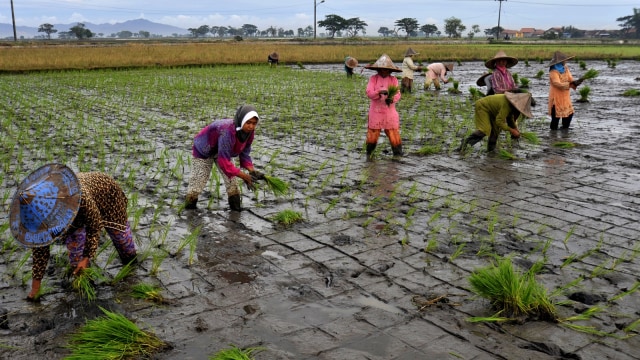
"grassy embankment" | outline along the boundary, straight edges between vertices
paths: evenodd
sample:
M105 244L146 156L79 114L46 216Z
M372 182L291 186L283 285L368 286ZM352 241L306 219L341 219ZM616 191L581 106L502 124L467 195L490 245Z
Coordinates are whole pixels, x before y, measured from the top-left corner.
M267 54L276 51L280 54L282 63L292 64L301 63L341 63L346 55L354 56L363 64L374 61L383 53L387 53L396 61L401 61L404 53L409 46L420 53L415 59L423 62L446 61L469 61L490 59L500 48L518 59L539 62L551 59L553 51L560 50L579 59L598 59L605 60L640 59L640 47L626 44L605 44L598 42L589 45L561 43L503 43L431 41L365 41L349 42L337 40L318 42L229 41L175 42L140 41L134 42L103 42L79 43L59 42L27 44L20 46L6 46L0 49L0 72L43 70L83 69L162 66L177 66L223 64L253 64L266 62Z

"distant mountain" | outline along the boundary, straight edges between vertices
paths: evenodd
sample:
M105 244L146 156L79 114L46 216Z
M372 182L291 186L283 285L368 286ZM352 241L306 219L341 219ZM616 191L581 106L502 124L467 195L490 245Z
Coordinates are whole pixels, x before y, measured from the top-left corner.
M123 31L129 31L136 34L140 31L148 31L151 35L172 36L175 34L182 35L191 34L188 30L173 26L153 22L143 19L137 19L135 20L130 20L120 23L111 24L107 23L101 24L95 24L88 22L84 22L86 28L95 33L98 38L100 33L104 37L109 37L113 34ZM47 34L38 32L38 27L16 26L16 34L18 38L33 38L37 36L42 36ZM0 23L0 38L8 38L13 39L13 28L12 24L8 24ZM78 23L73 23L69 24L53 24L55 29L59 32L67 31ZM57 34L52 34L52 38L58 37Z

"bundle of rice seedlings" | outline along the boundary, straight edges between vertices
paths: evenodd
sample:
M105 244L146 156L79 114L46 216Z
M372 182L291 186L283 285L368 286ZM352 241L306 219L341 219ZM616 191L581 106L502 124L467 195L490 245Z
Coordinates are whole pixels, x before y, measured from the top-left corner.
M540 141L536 133L532 132L520 132L520 136L524 139L530 143L535 144L540 144Z
M109 311L100 307L106 316L87 321L87 323L71 336L71 340L67 346L73 353L64 359L71 360L102 359L131 359L150 358L152 354L160 351L169 346L153 334L143 331L126 317Z
M585 80L592 79L598 76L599 72L596 70L592 68L593 69L589 69L584 75L580 77L580 80Z
M387 88L388 93L387 97L389 98L393 98L400 90L399 86L391 85Z
M453 87L447 89L448 92L454 94L460 94L461 92L459 89L459 81L455 80L453 80Z
M436 145L426 145L421 148L417 151L417 154L422 155L429 155L436 154L440 152L442 148L440 144Z
M471 288L476 294L489 300L497 312L492 318L474 318L470 321L499 321L504 320L533 318L541 320L557 321L555 306L551 301L546 289L536 281L533 273L529 272L523 273L515 269L510 258L503 258L496 264L474 271L469 278Z
M278 223L288 226L294 223L298 222L303 221L303 217L301 213L293 210L288 209L279 212L275 215L273 219Z
M270 176L265 175L264 178L267 185L271 192L276 196L284 196L288 194L289 190L289 184L280 179L276 177Z
M566 141L558 141L551 144L555 147L564 148L572 148L576 146L577 146L577 144L572 142Z
M537 79L541 79L544 74L544 71L543 70L539 70L534 77Z
M640 96L640 90L636 89L628 89L630 90L626 90L622 95L623 96Z
M231 348L221 350L209 358L209 360L254 360L254 353L256 353L265 350L261 347L256 347L248 348L243 350L239 348L234 345L231 345Z
M508 151L504 149L499 149L498 152L498 154L501 159L508 160L518 160L520 159Z
M583 102L581 103L588 102L589 102L588 97L588 96L590 93L591 89L590 87L585 85L586 86L581 87L579 91L580 97L577 101L578 102Z
M99 268L89 267L84 269L80 274L76 276L72 283L72 288L79 292L80 296L85 299L89 301L94 301L96 298L96 293L94 287L94 282L106 279Z
M486 96L483 92L478 89L474 87L471 87L470 86L469 91L473 100L477 100L478 99Z
M161 304L165 302L164 297L160 294L161 288L157 287L150 284L143 283L139 283L132 287L132 296L135 298L154 302L155 303Z

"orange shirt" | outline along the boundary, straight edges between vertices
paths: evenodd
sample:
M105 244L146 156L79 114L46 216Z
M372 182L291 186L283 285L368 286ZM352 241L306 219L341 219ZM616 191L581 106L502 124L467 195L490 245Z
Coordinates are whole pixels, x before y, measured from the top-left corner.
M549 115L551 115L551 110L555 105L555 113L556 117L561 118L567 117L575 112L571 100L570 91L571 87L570 83L574 80L568 66L565 65L565 71L562 75L556 70L551 70L549 73L550 86L548 107Z

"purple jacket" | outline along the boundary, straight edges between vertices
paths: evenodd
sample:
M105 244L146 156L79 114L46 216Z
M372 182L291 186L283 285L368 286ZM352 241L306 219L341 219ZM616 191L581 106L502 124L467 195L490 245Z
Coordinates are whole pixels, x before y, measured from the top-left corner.
M221 119L213 122L202 129L195 137L192 151L193 157L204 159L212 157L216 157L217 164L225 175L230 178L237 176L240 171L231 160L234 157L239 157L241 168L252 168L253 164L250 155L251 147L254 137L254 131L250 134L245 142L240 142L236 136L236 132L233 119Z

